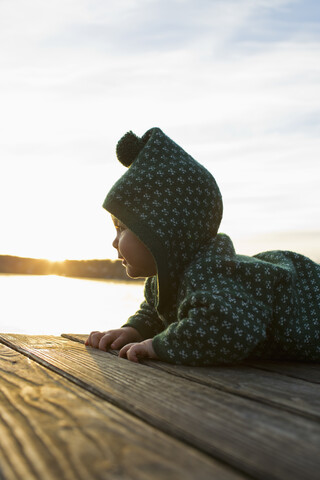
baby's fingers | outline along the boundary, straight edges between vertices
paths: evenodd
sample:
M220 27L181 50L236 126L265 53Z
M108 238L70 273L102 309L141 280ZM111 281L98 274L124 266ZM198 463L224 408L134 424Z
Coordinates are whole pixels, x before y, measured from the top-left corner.
M118 331L112 331L108 332L104 332L104 334L102 338L100 339L98 347L101 350L107 351L111 346L112 349L116 349L116 346L114 345L115 341L119 335L120 334L116 332Z
M137 362L139 361L135 348L135 347L140 344L137 343L131 343L126 345L122 348L121 349L119 353L119 357L124 358L126 358L132 361ZM129 357L130 355L130 359Z
M135 345L132 343L130 343L122 347L120 351L119 352L119 357L123 358L127 358L127 352L132 345Z
M98 348L99 343L101 338L102 338L105 333L105 332L104 332L95 331L91 332L88 338L85 342L86 347L87 346L90 346L96 348Z
M144 357L148 357L148 353L146 347L144 343L132 343L127 345L126 345L120 350L119 355L120 357L125 358L126 358L131 361L135 362L139 362L139 358L140 359Z
M111 345L110 345L112 349L117 350L121 348L127 344L130 344L137 341L140 336L139 334L134 328L130 327L126 327L113 331L117 334L114 336L114 340Z

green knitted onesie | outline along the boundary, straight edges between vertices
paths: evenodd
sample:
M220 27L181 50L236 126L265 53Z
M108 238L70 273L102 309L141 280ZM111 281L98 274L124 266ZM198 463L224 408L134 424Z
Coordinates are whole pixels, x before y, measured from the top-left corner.
M229 236L217 233L222 217L222 201L219 189L212 175L158 128L153 128L139 138L129 131L119 142L117 148L118 160L129 168L110 190L103 204L104 208L126 225L151 251L157 266L157 275L145 281L145 299L136 313L124 325L136 328L144 339L153 338L153 347L159 358L169 363L192 365L210 365L235 362L250 358L320 361L320 265L297 253L286 251L265 252L252 257L237 255Z

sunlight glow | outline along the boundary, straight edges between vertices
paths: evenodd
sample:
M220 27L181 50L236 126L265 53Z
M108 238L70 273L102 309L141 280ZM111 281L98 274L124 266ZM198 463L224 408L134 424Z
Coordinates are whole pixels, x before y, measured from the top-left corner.
M143 283L128 283L113 281L86 280L73 278L50 276L40 276L0 275L0 288L7 293L2 299L0 307L0 312L2 320L1 333L13 333L59 335L63 333L89 333L93 330L107 330L113 328L118 328L126 322L127 318L136 311L143 297ZM17 291L20 295L19 302L15 301Z
M159 1L57 1L52 5L34 0L0 3L0 40L5 47L0 54L0 173L2 181L0 192L1 216L0 253L54 260L73 259L116 258L112 247L113 231L102 205L103 199L114 182L124 171L115 158L116 143L125 132L131 129L140 135L157 125L212 172L221 188L225 205L222 230L230 235L236 243L260 246L258 239L265 235L264 246L273 245L272 238L287 238L289 250L310 244L309 235L320 231L319 180L320 44L316 2L304 1L304 16L300 15L301 3L287 0L255 1L196 2L189 0L172 2L171 20L168 24L166 3ZM320 258L319 247L311 249Z

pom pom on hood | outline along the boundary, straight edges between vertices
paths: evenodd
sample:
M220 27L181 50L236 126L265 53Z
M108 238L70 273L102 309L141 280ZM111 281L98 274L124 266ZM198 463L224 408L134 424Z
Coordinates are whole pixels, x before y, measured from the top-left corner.
M145 145L145 142L131 131L129 131L120 139L117 145L116 150L116 154L118 159L125 167L129 167L137 157Z

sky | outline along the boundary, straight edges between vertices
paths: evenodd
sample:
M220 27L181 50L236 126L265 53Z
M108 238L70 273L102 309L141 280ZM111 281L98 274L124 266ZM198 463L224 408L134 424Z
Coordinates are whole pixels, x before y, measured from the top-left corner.
M111 221L101 205L109 189L124 170L115 158L115 145L122 135L129 129L140 135L156 125L212 172L220 186L224 200L224 218L220 229L231 236L239 253L253 254L263 250L280 248L298 251L320 261L320 207L319 196L320 162L320 2L307 0L93 0L0 0L0 254L47 258L54 260L72 259L117 258L112 246L113 232Z

